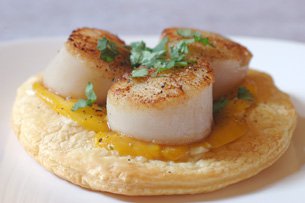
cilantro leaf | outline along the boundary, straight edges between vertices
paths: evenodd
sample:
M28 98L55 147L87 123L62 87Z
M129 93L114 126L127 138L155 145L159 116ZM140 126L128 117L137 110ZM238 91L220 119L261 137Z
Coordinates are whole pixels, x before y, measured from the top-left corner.
M213 103L213 113L219 113L228 103L228 99L224 97L221 98Z
M179 61L183 60L188 52L189 52L188 45L189 44L194 42L195 41L191 39L189 40L182 40L178 42L170 47L170 53L171 59L173 59L177 61Z
M209 39L208 38L204 38L201 36L194 36L194 40L197 42L199 42L204 45L207 46L208 45L213 46L209 41Z
M146 77L148 74L148 69L146 68L141 68L139 69L134 69L132 72L132 77L136 77L134 78L141 77Z
M78 100L74 105L73 104L72 111L76 111L81 108L87 107L88 105L87 104L87 100L82 99Z
M154 47L152 51L154 52L165 51L166 49L166 45L168 41L168 39L169 38L166 37L162 38L160 42Z
M101 52L100 54L100 58L106 62L112 62L119 53L117 49L117 47L115 43L109 40L105 37L102 37L104 38L98 40L98 42L97 49Z
M177 34L183 37L193 37L193 35L194 35L192 30L190 29L178 29L177 32Z
M135 42L131 44L131 53L130 57L131 63L133 67L137 67L141 65L149 67L149 68L153 66L156 60L162 59L165 53L165 50L161 50L155 51L145 46L147 45L142 41L140 42Z
M168 70L174 67L175 65L175 61L171 61L173 60L169 61L165 61L164 63L159 64L156 66L156 70L154 76L155 76L159 73L163 71L164 71Z
M91 106L95 101L96 103L97 97L95 93L93 87L93 85L90 81L87 85L87 86L85 90L85 94L87 98L87 102L88 106Z
M209 39L202 36L201 32L197 31L193 31L190 29L179 29L175 32L177 32L177 34L183 37L188 38L193 38L195 42L198 42L206 46L208 45L214 47L209 41Z
M135 69L132 72L132 77L144 77L148 75L148 68L163 67L165 66L165 56L166 52L165 48L168 38L163 38L160 43L153 49L146 47L146 45L143 41L139 42L135 42L131 44L131 52L130 59L131 63L134 68L141 66L143 66L147 68Z
M249 90L244 87L240 87L238 88L237 97L240 99L251 101L253 100L253 96Z
M154 52L148 51L144 51L143 53L143 57L141 63L141 65L145 66L149 68L154 67L154 66L158 61L162 60L165 54L165 52L163 49L162 51Z
M97 98L96 94L95 93L93 88L93 84L90 82L88 82L88 83L85 90L85 94L87 98L87 100L82 99L78 100L74 105L73 104L72 111L76 111L81 108L88 107L86 106L91 106L96 102Z
M136 67L140 65L141 65L141 61L143 56L142 57L142 53L146 48L146 46L144 42L142 41L140 42L135 42L130 45L131 49L131 52L130 59L132 67Z
M151 76L157 76L157 74L163 71L170 69L174 67L182 67L188 65L188 61L186 60L186 56L189 52L188 48L188 44L195 42L195 39L189 39L181 40L173 44L169 48L169 56L167 55L166 44L169 38L165 37L159 43L156 47L152 49L146 46L146 45L143 41L139 42L135 42L131 44L131 52L130 59L132 67L136 68L140 66L146 67L146 70L140 69L135 69L132 73L132 77L146 77L149 73L148 69L155 69Z
M147 48L145 42L141 41L139 42L135 42L131 43L131 45L130 46L133 51L140 51L145 50L150 48Z

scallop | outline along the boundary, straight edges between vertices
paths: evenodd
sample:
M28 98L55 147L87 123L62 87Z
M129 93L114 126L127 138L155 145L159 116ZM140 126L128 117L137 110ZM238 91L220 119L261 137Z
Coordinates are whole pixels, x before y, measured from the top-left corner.
M107 103L107 108L108 124L111 129L120 133L140 140L163 144L173 145L191 143L202 139L210 133L213 120L212 103L213 103L212 94L212 89L214 78L212 71L208 63L204 62L202 59L195 63L184 68L175 68L161 73L156 77L134 78L128 76L120 80L113 85L108 92Z
M43 81L44 85L61 96L76 98L85 98L85 88L88 83L89 82L93 83L97 98L97 103L104 104L106 100L108 90L116 79L120 77L125 73L130 71L129 56L129 51L126 47L124 42L115 35L103 30L91 28L81 28L73 31L64 45L52 61L47 66L43 74ZM98 40L103 38L103 37L115 44L118 54L112 62L107 62L101 59L101 53L97 48Z
M169 41L168 46L172 46L172 44L184 39L188 38L192 38L192 36L188 37L182 36L178 34L177 30L187 30L192 33L199 32L203 38L208 38L210 45L205 45L199 42L192 43L188 45L189 51L188 58L192 60L204 59L209 62L214 71L215 77L215 82L213 88L213 98L216 99L223 96L238 85L245 77L247 73L249 65L252 55L250 51L245 47L233 41L218 34L210 32L193 29L185 28L166 28L162 33L162 37L167 37Z

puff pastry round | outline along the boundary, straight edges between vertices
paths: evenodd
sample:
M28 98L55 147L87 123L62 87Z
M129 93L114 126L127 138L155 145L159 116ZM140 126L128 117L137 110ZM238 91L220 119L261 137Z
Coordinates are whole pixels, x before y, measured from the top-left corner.
M104 191L127 195L159 195L182 194L192 194L213 191L253 176L274 163L288 148L292 134L296 124L296 113L288 95L284 94L274 87L268 101L258 103L249 113L246 119L251 130L245 135L233 142L202 154L201 157L184 162L169 162L157 160L150 160L140 157L121 156L111 153L104 149L95 147L94 138L95 132L87 131L76 123L58 114L33 93L32 84L40 78L36 76L26 81L18 90L16 101L13 107L12 120L14 130L25 150L43 166L51 172L62 178L82 187L98 191ZM264 74L264 83L273 83L271 78ZM254 76L259 72L253 72Z

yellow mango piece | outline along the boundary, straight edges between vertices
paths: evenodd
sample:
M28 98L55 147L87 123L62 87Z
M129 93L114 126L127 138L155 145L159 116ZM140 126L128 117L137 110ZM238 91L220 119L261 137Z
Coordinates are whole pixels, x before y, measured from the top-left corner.
M46 89L41 83L37 82L33 84L33 89L36 93L36 95L49 105L52 109L60 114L69 118L76 122L87 130L91 130L96 132L103 131L109 131L107 124L106 116L106 112L105 108L101 108L94 104L92 107L86 107L78 110L74 112L70 110L74 107L72 106L78 101L74 99L68 100L62 97L51 92L47 89Z
M183 160L187 158L190 152L190 146L186 145L184 146L166 146L162 147L161 151L162 159L165 160L175 161L179 161Z
M120 155L142 156L147 158L150 159L160 159L160 145L141 141L125 136L119 135L118 133L112 132L100 132L96 134L96 144L101 147L103 147L109 150L114 150L118 151Z
M192 149L199 147L209 148L210 149L217 148L234 141L244 135L247 131L248 127L242 118L248 108L255 102L238 99L231 99L228 104L215 118L215 124L210 135L205 139L197 143L174 146L161 145L142 141L111 131L107 125L107 115L105 107L101 107L94 105L91 107L86 107L73 112L71 109L77 100L73 99L68 100L51 92L40 83L36 82L33 86L36 95L49 105L56 112L73 120L86 129L91 130L96 132L95 141L97 147L101 147L110 150L114 150L123 156L127 155L134 156L142 156L150 159L154 159L170 161L182 161L186 159L190 156ZM247 88L252 87L251 93L253 93L257 90L253 90L252 83L248 81L243 84Z
M243 115L246 111L253 103L252 101L244 100L235 98L231 100L230 99L227 105L222 111L221 113L217 115L215 119L216 121L219 119L223 119L223 118L227 119L227 117L238 117Z
M96 134L96 145L110 150L115 150L121 155L141 156L145 157L149 159L154 159L172 161L181 161L186 159L189 155L192 148L201 147L207 148L211 149L220 147L233 141L239 138L244 135L247 131L247 125L242 122L236 121L232 119L223 120L223 121L214 127L210 135L205 139L200 142L194 144L190 144L175 146L169 146L149 143L125 136L119 134L115 132L100 132Z
M217 148L229 143L239 138L244 135L247 131L248 127L245 122L243 122L237 121L231 118L231 119L222 120L221 122L214 126L213 130L209 136L205 139L205 142L209 144L211 149L212 148Z

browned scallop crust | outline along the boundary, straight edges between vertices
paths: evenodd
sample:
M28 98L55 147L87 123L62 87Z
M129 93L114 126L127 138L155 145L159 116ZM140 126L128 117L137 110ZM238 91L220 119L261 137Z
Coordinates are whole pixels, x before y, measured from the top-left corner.
M274 86L270 87L268 100L261 102L250 112L246 119L251 129L246 135L232 143L206 153L197 159L179 163L151 160L116 155L100 148L96 148L94 144L95 132L89 132L70 120L56 113L37 97L30 92L33 82L37 81L37 77L33 77L23 84L19 89L13 109L12 121L14 129L19 140L29 154L33 156L40 164L56 175L75 184L94 190L103 191L127 195L147 195L192 194L212 191L251 177L275 162L287 149L296 124L296 113L288 95L277 90ZM263 84L273 84L270 76L253 73L252 77L261 77Z
M189 45L190 52L189 57L202 58L209 58L209 60L223 59L231 59L238 60L241 66L247 65L250 61L252 57L251 52L245 47L223 36L216 33L209 32L196 29L188 28L171 27L163 30L161 37L168 37L169 41L169 45L175 42L186 38L180 35L176 32L180 29L189 29L195 32L200 32L204 38L208 38L212 46L206 45L206 46L199 43L193 43Z
M68 50L74 55L80 56L84 60L91 63L95 63L95 68L101 69L110 77L121 75L131 70L129 59L130 51L126 47L125 42L115 35L107 31L93 28L88 28L80 28L73 31L65 44ZM107 38L107 39L115 44L119 53L115 58L115 60L109 63L104 61L100 58L101 53L97 48L98 40L103 38L103 37Z
M143 107L147 107L149 108L153 106L161 108L169 105L173 106L186 101L190 97L196 94L214 83L214 76L209 64L203 60L199 60L194 64L188 65L187 67L171 69L167 71L162 72L156 77L133 78L129 77L123 78L112 85L112 86L108 92L107 100L125 107L125 104L129 104L137 106L137 108Z

